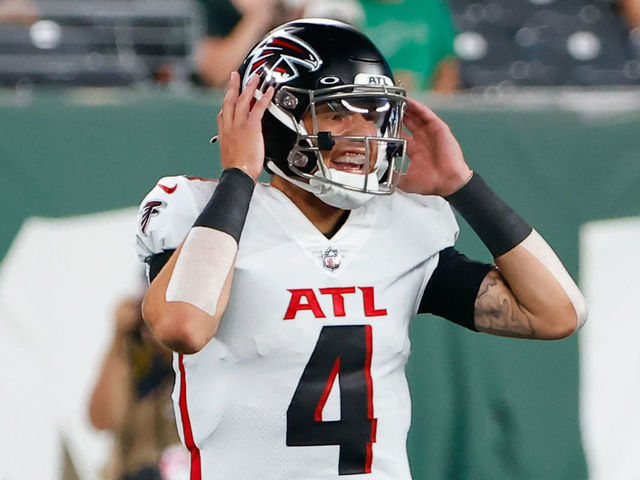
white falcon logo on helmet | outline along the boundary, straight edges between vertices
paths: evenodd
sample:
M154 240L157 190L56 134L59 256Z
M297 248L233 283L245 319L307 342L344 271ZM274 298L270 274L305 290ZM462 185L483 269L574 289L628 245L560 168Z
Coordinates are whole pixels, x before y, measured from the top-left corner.
M261 42L249 55L249 60L243 80L243 88L255 74L265 71L268 82L285 83L298 77L299 73L298 67L303 67L313 72L320 68L323 62L318 53L308 44L291 33L296 28L286 28L271 35Z

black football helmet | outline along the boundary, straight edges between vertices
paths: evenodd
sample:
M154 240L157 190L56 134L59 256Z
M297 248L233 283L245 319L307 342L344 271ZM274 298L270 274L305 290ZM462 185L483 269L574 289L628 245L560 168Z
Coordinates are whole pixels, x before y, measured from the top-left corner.
M406 141L400 137L406 101L406 90L394 85L393 75L384 57L366 36L348 24L326 19L303 19L287 23L271 31L250 52L239 69L242 90L255 74L262 78L261 92L271 85L275 88L273 99L263 117L262 126L265 144L265 167L269 173L274 173L314 193L321 192L331 186L368 194L391 194L394 190L398 175L393 173L402 171ZM325 131L318 131L316 112L320 106L338 113L361 114L375 124L376 136L351 136L342 138L363 143L368 162L375 165L370 175L332 175L323 161L321 151L329 151L341 138ZM314 131L308 131L301 118L310 111Z

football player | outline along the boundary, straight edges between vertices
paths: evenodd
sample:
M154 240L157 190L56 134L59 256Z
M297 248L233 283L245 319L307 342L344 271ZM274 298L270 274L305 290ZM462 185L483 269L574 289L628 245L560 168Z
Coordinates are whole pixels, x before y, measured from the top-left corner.
M395 85L386 61L367 37L348 25L320 18L290 22L270 32L247 56L239 71L232 73L218 118L222 173L218 181L183 176L162 178L141 204L138 256L148 263L152 281L143 305L144 317L159 340L176 352L174 402L182 439L191 453L191 479L336 479L344 475L366 479L411 479L405 446L411 409L404 369L409 353L408 322L417 313L431 312L472 330L511 337L556 339L571 335L586 319L585 305L580 292L548 244L470 169L450 128L429 109ZM458 229L450 204L464 216L494 256L495 265L472 261L454 249ZM264 167L272 176L269 184L256 183ZM406 156L411 160L405 175L403 164Z

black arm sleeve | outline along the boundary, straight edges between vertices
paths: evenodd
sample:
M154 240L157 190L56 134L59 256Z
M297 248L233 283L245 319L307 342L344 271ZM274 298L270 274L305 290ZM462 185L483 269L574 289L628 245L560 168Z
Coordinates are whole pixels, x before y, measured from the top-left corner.
M175 248L170 250L166 250L161 253L156 254L152 256L144 261L149 265L149 283L152 282L175 251Z
M418 313L432 313L476 332L474 320L474 309L476 297L481 284L487 273L495 268L493 265L472 260L451 247L440 251L439 256L439 262L427 285L418 309Z

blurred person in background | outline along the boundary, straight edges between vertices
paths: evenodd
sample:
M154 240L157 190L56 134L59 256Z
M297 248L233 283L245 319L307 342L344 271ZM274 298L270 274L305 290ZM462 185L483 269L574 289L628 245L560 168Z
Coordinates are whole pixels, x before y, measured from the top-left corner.
M296 18L313 17L329 18L361 27L364 20L364 12L358 0L199 0L206 15L206 38L199 46L196 56L200 80L207 86L221 88L225 86L231 72L237 69L248 50L252 47L270 30L276 26Z
M347 22L359 28L374 41L388 61L398 82L408 91L431 90L442 93L450 93L459 88L459 69L458 60L454 54L453 41L456 34L447 3L443 0L334 0L314 1L306 1L303 17L323 17Z
M104 479L109 480L172 480L187 469L188 455L180 444L171 402L171 393L174 382L171 352L160 345L153 337L141 317L141 297L128 297L121 301L115 311L113 340L103 361L102 368L92 394L89 409L90 421L96 429L113 431L115 439L112 455L104 469Z
M231 71L237 69L249 49L262 38L264 34L277 25L299 17L302 13L302 4L305 0L198 0L201 5L206 16L206 31L205 38L199 46L196 55L196 60L200 81L207 86L218 88L224 87Z
M0 0L0 23L17 24L24 24L29 25L38 20L39 14L37 6L29 0Z
M446 0L360 0L364 13L364 21L362 29L378 46L387 59L398 81L407 91L428 90L443 93L450 93L459 88L459 68L458 61L454 53L453 42L456 34Z
M625 18L625 20L630 29L634 29L640 27L640 0L618 0L618 7Z

